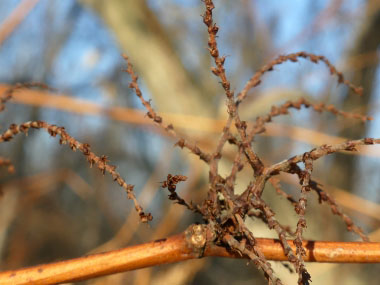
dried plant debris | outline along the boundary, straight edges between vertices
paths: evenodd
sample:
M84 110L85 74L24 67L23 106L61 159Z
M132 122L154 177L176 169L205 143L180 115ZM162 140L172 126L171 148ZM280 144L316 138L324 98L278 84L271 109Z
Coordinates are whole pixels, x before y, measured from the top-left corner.
M192 202L188 203L177 194L176 189L178 182L182 182L187 180L187 177L183 175L174 175L168 174L166 180L160 183L162 188L167 188L170 193L168 196L169 200L176 201L177 204L183 205L189 209L190 210L195 212L199 212L197 208L193 206Z
M133 200L136 210L138 213L142 222L147 222L153 219L151 213L145 213L137 201L133 190L134 186L126 183L126 182L116 170L116 166L110 165L106 156L98 156L93 152L92 152L89 144L85 143L81 143L67 133L64 127L55 126L42 121L29 121L19 125L13 124L4 132L0 136L0 143L12 140L15 135L22 133L27 135L30 128L35 129L41 129L46 131L53 137L60 136L60 144L66 144L74 151L79 150L86 156L87 160L90 164L90 166L95 165L103 174L108 173L112 176L113 180L117 182L126 191L128 199Z
M274 117L288 114L291 108L298 110L302 107L311 108L315 111L320 113L324 111L346 118L358 119L364 122L372 118L360 114L344 112L331 105L310 102L303 97L295 101L289 101L277 107L273 106L268 114L257 118L253 124L248 126L247 122L241 120L238 111L239 106L247 96L249 90L260 84L262 76L276 65L282 64L286 61L296 62L300 57L315 63L322 62L326 64L331 74L337 76L338 82L347 85L355 93L361 96L362 90L348 81L325 57L303 52L280 56L261 68L247 83L241 92L236 97L231 90L231 85L226 75L224 64L226 57L220 55L216 39L219 28L213 21L212 14L214 7L213 1L205 0L205 12L202 19L208 30L208 50L215 63L211 70L213 74L219 78L227 99L227 111L229 116L215 150L212 154L207 154L202 150L187 143L184 139L180 138L176 145L182 148L186 147L209 165L209 189L207 197L201 206L194 207L179 197L175 190L178 182L185 180L181 175L168 175L167 180L162 183L162 187L167 188L170 192L169 198L193 211L198 210L202 215L205 222L212 226L217 237L215 243L225 246L250 258L256 266L262 270L266 278L273 284L282 284L261 252L255 245L255 237L245 224L246 217L256 217L264 221L270 229L274 229L277 233L286 255L299 276L298 284L309 284L311 277L306 268L303 259L305 252L303 245L303 232L307 225L305 217L309 192L313 191L317 193L321 202L329 204L334 214L340 216L346 224L348 229L358 234L364 240L368 239L359 227L355 226L351 219L342 212L334 200L311 179L314 161L329 154L344 150L349 151L356 151L356 145L379 144L380 140L367 138L360 140L354 140L335 145L324 145L307 152L275 164L266 166L254 150L251 144L255 136L265 131L265 124L272 121ZM272 183L277 193L286 198L293 206L299 217L294 233L289 226L283 225L277 221L275 213L262 198L263 191L267 181ZM162 118L157 115L148 101L143 98L131 65L128 61L128 72L132 78L131 88L135 89L137 95L148 112L148 117L161 126L165 130L170 132L174 130L173 126L164 124ZM300 182L300 197L298 201L283 191L279 185L279 181L276 177L280 172L284 172L297 175ZM226 143L235 144L237 148L230 174L223 178L219 173L218 163L222 157L221 153ZM241 171L247 164L254 170L254 178L243 193L236 195L234 187L237 181L237 172ZM286 239L287 236L294 236L295 253L291 248ZM236 127L237 133L233 134L231 130L232 123ZM304 171L299 165L304 164ZM249 163L244 163L244 158Z
M208 38L208 50L215 64L210 70L220 81L226 97L228 118L213 153L207 153L195 144L177 134L172 124L167 124L154 110L150 101L144 98L138 83L138 78L128 57L124 56L127 66L126 71L131 77L130 87L136 94L147 111L147 116L177 141L175 145L189 150L209 166L209 186L207 196L202 204L196 206L180 197L176 191L178 183L186 181L186 176L168 174L166 180L161 183L162 188L168 188L170 200L202 215L204 221L213 231L213 242L249 258L264 274L270 284L282 284L281 280L277 278L270 264L257 246L254 234L245 224L245 218L250 217L260 219L276 232L285 254L298 276L298 284L310 284L311 278L304 263L303 233L308 224L305 217L310 192L317 193L320 202L328 203L332 212L343 220L348 230L356 233L365 241L369 240L364 232L343 212L333 198L320 187L312 178L313 164L315 160L339 151L356 151L357 146L380 144L380 139L365 138L332 145L323 145L309 151L271 165L266 165L252 146L255 136L265 132L265 124L271 122L274 117L288 114L290 109L310 108L319 113L324 111L346 118L358 119L364 122L372 118L360 114L344 112L331 105L311 102L304 98L286 102L279 106L273 106L267 114L256 118L254 122L247 123L239 117L239 106L247 96L249 91L260 84L263 75L286 61L295 62L302 58L315 63L323 62L328 68L332 76L336 76L339 83L346 85L356 94L361 95L362 89L353 85L323 56L302 52L279 56L258 70L246 84L242 91L235 96L224 67L226 57L220 55L216 39L219 28L213 21L214 1L204 0L205 10L203 21L207 28ZM69 135L64 128L41 121L32 121L21 124L13 124L0 135L0 142L10 141L14 136L20 133L27 134L30 128L46 130L51 136L60 136L60 143L69 145L72 150L78 150L84 154L91 166L95 165L103 174L108 172L112 177L127 193L128 198L132 200L142 221L147 222L152 219L152 214L144 212L135 197L132 185L126 183L114 166L109 164L106 156L98 156L91 150L89 145L78 141ZM290 227L279 222L274 211L263 198L263 192L267 181L271 183L278 194L283 197L293 206L298 219L294 232ZM282 172L298 176L300 187L300 195L298 200L282 190L278 176ZM219 163L226 143L237 146L230 173L224 177L219 172ZM236 194L237 174L246 167L250 167L253 172L252 180L242 193ZM4 109L4 104L11 98L14 91L21 88L42 87L38 85L25 84L16 86L2 95L0 101L0 109ZM0 157L0 165L12 167L11 161ZM297 250L293 251L286 238L292 236ZM236 131L231 131L234 124Z
M360 228L356 226L348 216L342 213L336 202L311 179L311 174L314 161L329 154L344 150L349 151L356 151L356 146L363 145L379 144L380 140L367 138L359 140L354 140L334 145L323 145L310 151L272 165L265 166L251 147L252 134L261 133L265 123L270 122L273 117L287 114L289 108L300 109L301 106L310 107L319 112L324 110L346 117L353 117L357 119L366 120L371 118L360 115L352 115L331 107L326 107L322 104L313 104L302 98L295 102L287 102L278 107L273 107L269 114L258 118L251 128L251 133L247 133L247 125L239 120L238 113L228 119L215 152L211 155L211 159L203 159L210 167L210 185L207 198L201 206L195 207L177 195L176 190L177 183L187 180L185 176L168 174L166 181L162 182L162 187L170 190L169 199L185 206L190 210L201 213L205 222L212 225L217 236L215 243L225 246L250 258L258 268L262 270L268 280L274 284L282 284L280 280L276 277L270 265L255 244L254 234L246 226L244 221L247 216L254 216L266 222L269 228L276 231L286 254L299 276L299 284L308 284L311 279L303 261L305 250L302 245L303 237L303 231L306 227L305 215L307 204L308 193L313 190L318 194L320 200L329 204L334 214L342 217L348 229L358 234L364 240L369 240ZM262 198L262 194L267 181L269 181L275 186L276 192L285 197L295 208L295 212L300 216L294 233L288 226L280 224L275 217L275 213ZM280 189L276 176L281 172L284 172L297 175L301 185L301 195L298 201ZM223 146L227 142L238 146L231 173L226 177L219 175L217 166ZM236 173L243 169L245 165L242 161L243 153L254 171L254 179L243 193L239 195L235 194L234 187L237 178ZM148 116L161 126L164 121L155 119L157 115L148 102L142 96L138 91L140 100L148 110ZM292 250L286 238L288 236L295 236L296 253ZM238 131L238 135L234 135L228 130L230 121L234 121ZM200 157L205 154L202 150L193 148L193 153ZM180 139L176 145L185 147L184 139ZM305 164L304 171L299 167L299 163ZM163 129L168 130L167 125L162 125ZM132 70L128 70L130 74L134 74Z
M210 159L210 155L201 151L200 148L195 145L192 145L186 142L184 138L178 136L174 129L173 124L167 124L163 121L162 117L158 116L157 114L151 106L150 101L146 101L143 97L138 82L138 76L134 72L132 64L129 62L129 58L124 54L123 57L127 64L127 69L123 70L131 76L132 81L129 85L129 88L133 89L143 105L147 110L147 116L155 123L163 129L170 135L179 141L175 144L182 148L186 148L196 155L202 160L208 163Z
M13 86L12 86L0 95L0 112L4 110L5 109L5 105L13 96L15 92L23 89L27 89L36 88L48 90L53 90L46 85L42 83L36 82L30 82L28 83L18 83Z

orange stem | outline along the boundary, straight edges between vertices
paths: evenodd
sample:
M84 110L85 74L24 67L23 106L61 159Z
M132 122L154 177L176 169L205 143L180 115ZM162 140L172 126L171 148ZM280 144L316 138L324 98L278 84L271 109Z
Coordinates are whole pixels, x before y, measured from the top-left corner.
M96 277L148 267L167 263L171 263L185 260L195 258L195 256L191 254L191 250L187 249L183 233L166 239L161 241L160 240L140 245L128 247L123 249L102 253L54 263L47 264L16 270L7 271L0 273L0 284L51 284L84 280Z
M304 241L303 246L307 252L303 259L307 262L336 263L380 263L380 242L341 242L319 241ZM283 249L279 240L275 239L257 238L256 240L259 248L268 260L279 261L286 261L288 260L284 253ZM232 253L224 248L214 246L206 248L205 256L234 257L239 256L235 253ZM287 240L294 252L296 248L292 240Z
M184 233L167 238L144 244L129 247L122 249L54 263L41 265L17 270L7 271L0 273L0 284L48 284L77 281L153 266L209 256L233 258L245 258L236 252L231 252L222 247L216 246L211 242L206 243L207 237L206 232L200 232L200 226L191 226ZM315 241L305 241L303 244L306 250L305 261L312 262L351 263L380 263L380 243L364 242L337 242ZM273 239L257 238L257 245L268 260L283 261L287 260L279 240ZM295 250L293 242L289 241L290 246Z

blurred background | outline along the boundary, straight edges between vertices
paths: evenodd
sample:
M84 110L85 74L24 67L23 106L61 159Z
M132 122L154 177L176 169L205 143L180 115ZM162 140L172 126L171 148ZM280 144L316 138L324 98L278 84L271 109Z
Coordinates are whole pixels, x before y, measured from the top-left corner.
M128 183L135 185L136 196L145 210L153 214L154 219L148 226L140 223L132 203L128 201L125 193L110 177L89 166L82 154L73 152L43 131L30 130L28 137L21 135L0 146L0 156L11 159L16 171L10 175L4 166L0 174L0 269L5 270L82 256L150 241L178 233L201 218L168 200L166 191L158 187L168 173L188 175L188 181L179 185L178 194L199 204L206 197L208 173L205 165L187 151L173 147L175 142L148 120L140 102L128 87L129 75L121 71L125 66L121 54L126 53L134 65L143 92L166 122L172 122L179 133L207 151L213 151L226 117L225 96L217 78L210 72L211 61L207 48L207 32L200 16L205 11L201 1L63 0L2 0L0 6L0 94L15 83L36 81L45 83L56 91L23 90L17 92L1 114L0 127L4 130L11 124L40 119L63 127L79 141L89 143L96 154L107 156ZM277 66L274 71L264 76L262 84L253 90L241 108L241 117L249 122L268 112L271 107L302 96L313 102L332 104L343 110L371 115L375 119L365 124L356 120L339 118L327 113L320 114L304 109L276 119L268 127L266 134L255 139L254 148L268 165L324 144L365 137L380 137L380 74L379 70L380 20L380 4L379 0L253 1L215 1L214 19L220 27L218 42L220 52L227 57L225 66L233 89L237 94L255 71L279 54L302 51L324 55L355 84L363 86L365 95L360 98L338 83L323 63L316 65L304 60ZM380 223L380 147L362 148L359 155L340 153L321 159L315 163L313 176L340 204L343 210L376 241L380 241L379 227ZM208 258L109 276L79 283L92 284L265 284L263 275L245 261ZM380 265L307 264L314 284L378 284L377 276ZM316 195L310 194L305 238L319 240L356 240L356 236L346 231L344 223L332 214L328 206L319 204ZM280 221L295 228L297 217L292 207L269 186L264 197L275 210ZM300 188L293 176L282 175L281 186L297 198ZM276 237L263 223L248 220L256 237ZM296 278L280 263L273 263L273 267L286 284L295 284ZM226 147L221 169L227 173L235 149ZM250 179L249 173L242 172L236 189L243 189Z

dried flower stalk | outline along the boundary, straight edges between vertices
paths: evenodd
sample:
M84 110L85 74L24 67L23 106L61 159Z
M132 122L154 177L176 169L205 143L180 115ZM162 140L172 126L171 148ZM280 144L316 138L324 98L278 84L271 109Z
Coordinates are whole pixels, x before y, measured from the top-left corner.
M87 160L90 164L90 166L95 165L104 175L107 171L112 176L113 180L117 182L126 191L128 199L132 200L139 215L142 222L147 222L153 219L151 213L145 213L137 201L133 190L134 186L126 183L126 182L116 170L116 166L110 165L106 156L103 155L99 157L95 153L91 151L90 145L86 143L81 143L67 133L65 128L54 125L52 125L42 121L30 121L19 125L13 124L4 132L0 136L0 143L9 141L16 135L22 133L27 135L30 128L46 130L52 137L60 136L60 144L66 144L74 151L79 150L85 155Z
M364 115L342 111L333 106L322 103L313 103L303 98L272 107L268 114L256 118L255 123L249 124L239 118L239 106L248 95L249 91L260 84L263 75L284 62L297 62L301 57L315 63L323 62L340 83L349 87L354 93L361 95L362 89L352 84L323 56L302 52L279 56L258 70L246 84L242 91L235 96L224 67L226 57L220 55L216 39L219 28L213 21L213 13L214 5L212 0L204 0L205 10L203 21L207 28L208 36L208 49L215 65L211 70L214 75L218 77L227 99L227 108L228 116L215 149L212 153L207 153L195 144L189 142L176 133L172 124L165 123L152 107L150 102L144 98L138 83L138 78L127 56L124 56L127 66L126 72L132 77L130 85L145 108L150 119L177 141L176 145L182 148L187 148L209 166L209 190L206 198L201 205L195 206L181 198L176 191L176 185L186 180L186 176L169 174L162 184L162 188L168 188L170 199L192 211L201 214L205 225L192 225L185 233L178 236L127 249L124 253L129 254L128 259L116 264L104 264L103 256L109 258L113 253L86 258L59 264L40 267L39 275L57 266L63 271L74 268L81 268L94 257L99 270L88 274L78 271L78 275L73 276L71 271L66 279L50 279L51 275L43 279L56 282L71 281L159 264L206 256L244 257L249 259L260 269L271 284L282 284L267 259L290 261L298 275L298 284L310 284L311 277L306 268L304 261L336 261L331 243L304 241L303 232L307 225L305 217L309 192L313 191L318 195L319 201L327 203L334 214L338 215L345 223L348 230L357 233L365 242L356 244L351 248L352 243L334 243L342 247L345 255L340 261L351 262L351 257L345 250L349 248L358 251L359 244L371 252L364 255L371 255L369 259L364 260L363 256L354 260L380 262L379 244L368 243L368 237L340 208L333 198L312 179L313 162L318 159L342 150L352 152L356 151L356 146L380 144L380 139L367 138L347 141L339 144L320 146L309 151L271 165L266 166L252 146L255 136L265 132L265 125L275 117L288 114L290 109L310 108L319 113L326 111L338 116L360 120L364 122L373 118ZM143 222L151 221L152 217L150 213L146 214L136 200L133 190L133 185L128 184L115 170L115 166L110 165L106 156L97 156L90 150L90 146L79 142L68 134L63 128L40 121L33 121L18 125L14 124L0 136L0 143L11 140L16 134L23 133L27 134L30 128L44 129L53 137L60 135L60 144L68 144L72 150L79 150L84 154L91 165L95 165L103 173L108 172L118 184L126 190L129 199L133 200L135 207ZM293 205L298 217L295 231L279 222L274 211L264 200L262 195L267 182L272 183L276 192ZM256 238L252 230L246 226L245 220L248 216L260 219L277 232L278 240L265 240ZM282 172L297 175L300 186L300 196L298 201L281 190L277 176ZM219 172L218 166L224 146L228 143L234 145L236 149L230 173L224 177ZM245 167L250 167L253 172L253 177L246 189L240 195L235 192L238 174ZM11 89L0 98L0 111L16 89L34 87L39 85L25 84ZM14 278L18 276L34 276L32 271L24 270L0 275L0 278ZM319 246L331 254L324 259L318 257ZM276 246L277 257L267 249L269 243L272 250ZM0 159L0 165L11 165L9 160ZM157 244L163 251L157 253ZM236 132L230 129L235 124ZM287 240L290 235L294 240ZM303 170L299 164L305 165ZM141 249L146 250L142 255ZM164 251L171 247L171 251Z

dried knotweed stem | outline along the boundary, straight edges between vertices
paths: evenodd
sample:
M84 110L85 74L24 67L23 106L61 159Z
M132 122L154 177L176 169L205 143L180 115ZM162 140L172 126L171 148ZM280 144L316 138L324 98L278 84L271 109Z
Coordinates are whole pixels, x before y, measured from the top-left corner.
M238 252L240 254L248 256L254 263L257 267L263 271L267 279L270 280L271 284L275 284L278 285L283 284L280 279L277 278L274 274L273 270L270 265L270 264L262 260L262 258L258 257L254 251L253 253L253 250L248 249L246 245L243 241L240 242L236 240L233 236L229 234L225 234L223 237L223 241L227 244L228 244L231 249Z
M331 105L326 105L323 103L314 103L314 104L309 102L305 99L303 99L303 104L307 109L310 105L316 112L319 112L326 111L338 116L341 116L345 118L350 118L360 120L364 123L367 121L373 120L373 117L364 115L357 113L341 111L334 106L330 104Z
M188 177L181 175L174 175L168 174L167 177L166 181L161 182L161 187L163 188L167 188L170 193L169 198L169 200L176 201L177 201L178 204L183 205L193 212L200 212L197 208L193 206L192 202L188 203L176 193L176 185L180 182L186 181Z
M1 157L0 158L0 166L8 167L7 168L7 172L11 174L15 172L15 170L14 166L11 161L11 160Z
M129 58L125 55L123 55L123 57L127 64L127 70L123 70L129 74L130 74L132 81L129 85L129 88L134 89L136 94L148 112L147 114L149 118L153 120L156 123L162 126L165 130L169 132L169 133L172 132L172 128L170 128L162 122L162 118L156 114L156 113L151 106L150 102L147 101L143 98L142 93L137 81L138 81L138 76L134 73L132 64L129 62Z
M357 87L347 80L345 80L343 74L336 69L324 56L316 55L311 53L303 52L299 52L286 55L282 55L278 57L262 67L260 70L256 72L246 84L242 91L238 94L236 102L238 106L244 99L248 93L251 88L255 87L261 83L261 77L267 72L272 71L275 65L279 65L287 61L297 62L299 58L303 58L317 64L320 61L324 62L330 70L330 74L338 76L338 83L347 85L353 92L359 95L362 95L362 87Z
M274 228L277 232L281 241L283 242L283 245L286 250L286 255L292 258L288 260L295 262L296 260L294 254L292 254L290 246L286 243L286 234L289 234L289 236L293 236L296 234L291 231L290 227L281 225L274 217L274 212L266 205L265 201L260 198L264 187L266 179L265 173L257 178L255 182L251 182L248 186L246 190L242 193L236 203L243 210L237 211L243 213L243 215L254 216L261 219L267 224L269 228ZM253 200L250 199L253 195ZM295 205L298 203L294 201Z
M239 197L239 200L243 203L247 203L253 195L259 197L261 197L263 191L266 183L267 181L270 177L271 176L267 174L267 169L264 169L263 174L262 174L256 178L254 182L251 181L249 185L247 187Z
M284 253L288 259L293 265L296 270L298 265L298 260L291 247L286 239L287 232L277 220L275 217L275 214L271 208L267 205L263 199L255 195L251 201L250 200L251 207L255 209L259 209L263 214L268 222L268 226L270 229L274 229L277 233L280 241L284 249Z
M324 111L329 112L335 115L344 117L345 118L349 118L358 119L364 122L372 119L372 117L367 116L356 113L345 112L338 109L332 105L327 105L327 106L323 103L311 103L306 99L301 97L296 101L288 101L278 106L272 106L271 111L266 115L257 117L255 122L249 132L249 141L252 142L254 138L257 134L265 132L265 124L272 121L273 118L281 115L285 115L289 114L289 109L293 108L299 110L303 106L307 108L311 107L315 111L320 113Z
M280 181L278 178L272 177L269 180L270 184L271 183L277 194L285 198L294 206L298 205L297 204L297 202L292 196L288 194L282 189L280 185Z
M4 110L6 102L10 100L15 92L22 89L27 89L36 87L38 88L52 90L46 85L42 83L35 82L32 82L28 83L18 83L11 87L1 94L0 99L0 112Z
M242 146L240 145L237 147L239 148L237 153L234 159L233 165L230 173L226 180L227 187L230 189L233 189L236 180L236 176L238 172L242 170L244 165L243 164L241 161L242 155L244 150Z
M264 165L260 158L258 156L252 149L250 146L250 144L249 140L247 136L244 136L243 143L245 146L244 152L246 157L254 172L254 176L257 177L263 173L264 169Z
M149 101L146 101L143 97L141 90L138 84L138 76L134 73L132 64L129 62L129 58L124 54L123 57L127 64L127 69L124 71L131 75L132 81L129 85L129 88L133 89L140 100L144 106L147 110L147 116L151 119L162 128L170 135L174 138L179 140L175 145L177 145L182 148L185 147L191 151L195 155L199 156L199 158L209 164L210 159L210 155L202 151L198 146L187 143L184 139L179 137L175 131L173 125L169 123L169 125L164 123L162 117L158 116L152 107Z
M230 144L234 144L239 147L239 152L237 152L233 161L237 162L241 160L240 147L243 147L243 152L254 173L254 176L257 177L263 173L264 169L264 164L256 153L252 150L251 145L251 138L248 136L246 131L247 125L245 121L240 121L240 119L237 115L235 118L236 123L235 124L240 136L240 139L230 134L229 135L227 140ZM234 167L229 176L232 177L234 176ZM244 165L240 164L238 171L241 171Z
M356 151L356 147L362 145L369 145L380 144L380 139L368 138L363 138L365 139L347 141L339 144L331 145L326 144L321 146L314 149L309 152L310 156L310 159L315 160L327 155L340 151ZM293 157L268 167L267 174L270 176L277 173L282 172L286 172L291 173L293 168L296 163L302 162L304 154L300 154L302 155L297 155Z
M243 218L239 215L241 214L236 214L234 215L236 222L237 220L237 225L239 232L239 234L243 233L246 238L248 242L248 245L244 240L244 238L240 244L243 245L244 243L245 247L249 246L249 248L258 258L260 260L261 266L267 275L270 274L272 275L272 278L266 278L271 280L276 279L273 273L273 271L271 265L267 260L261 250L257 247L257 243L255 237L254 239L253 233L249 230L245 224Z
M95 164L100 171L104 174L107 172L112 176L113 180L117 182L120 186L126 190L128 199L133 200L136 210L138 213L142 222L147 222L152 220L152 215L149 213L145 213L137 201L133 191L134 186L126 183L119 173L115 171L116 167L108 164L107 156L98 156L90 150L90 146L85 143L81 143L67 133L64 128L41 121L30 121L19 125L13 124L4 133L0 135L0 143L11 140L16 134L24 133L26 136L30 128L46 130L52 137L60 136L60 144L68 144L73 151L80 150L86 157L91 166Z
M236 114L235 119L235 125L241 139L241 145L243 146L245 155L254 172L254 176L257 177L262 174L262 173L264 169L264 165L260 158L258 156L253 150L251 146L251 142L249 136L248 136L246 131L247 127L247 123L245 121L241 121L238 115L239 114Z
M262 212L257 210L258 209L251 209L247 212L247 216L251 217L252 218L254 217L259 219L263 221L266 224L268 224L268 221L266 217ZM295 232L292 231L290 226L279 224L279 225L282 229L289 237L293 237L295 236Z
M360 236L361 239L366 242L370 242L368 237L363 231L361 228L354 224L353 220L350 217L343 213L342 209L339 206L333 197L331 196L326 192L320 188L318 187L317 183L313 183L315 184L311 184L311 189L313 189L317 194L319 198L319 203L323 202L327 203L330 207L333 214L338 216L342 218L342 219L346 225L347 230L355 233Z
M225 56L221 57L219 56L219 52L216 40L216 36L218 32L219 28L216 24L213 23L212 11L215 7L212 0L203 0L206 10L203 16L203 23L207 26L208 30L209 39L208 40L208 49L215 62L216 68L212 68L212 72L221 79L221 83L225 91L226 95L228 99L233 100L233 93L230 89L230 83L227 78L224 67Z
M310 275L307 271L305 267L303 258L306 254L306 252L302 245L303 239L302 235L303 231L306 227L306 222L305 215L307 203L307 194L310 190L310 181L311 173L313 169L313 161L310 157L310 153L305 153L303 159L305 166L305 171L302 171L302 175L300 179L302 184L300 198L295 208L296 213L299 215L299 218L296 229L296 237L294 243L296 246L296 252L298 260L297 263L297 271L299 275L298 283L301 285L303 284L307 284L310 279Z
M365 242L370 240L360 227L356 226L350 217L343 213L343 212L334 199L330 195L320 188L318 183L310 179L309 185L312 190L317 194L319 199L319 203L325 202L329 205L333 213L334 214L342 218L342 219L346 225L348 231L352 231L361 237ZM303 176L303 172L299 166L294 163L290 172L288 173L296 174L301 181ZM296 206L297 202L293 205Z
M244 222L243 218L241 217L240 213L237 213L233 215L237 223L237 227L240 235L242 232L246 238L248 242L248 245L253 246L256 244L256 240L252 233L247 227ZM269 269L271 267L269 263L267 261L265 257L262 253L263 252L259 251L254 253L264 262L269 266Z
M363 145L367 145L380 144L380 139L365 138L360 140L353 140L345 142L340 144L332 145L323 145L308 152L309 158L314 161L322 157L335 152L343 150L350 151L356 151L356 146ZM325 201L329 204L331 208L333 213L339 216L343 219L346 224L348 230L356 233L365 241L369 240L360 227L356 226L350 218L342 212L335 201L326 193L319 188L316 183L310 181L311 188L317 192L321 201ZM267 169L269 176L274 175L280 172L296 173L301 179L303 177L300 169L296 164L303 161L304 155L298 155L289 159L273 165Z
M226 73L224 68L225 56L220 57L216 39L219 28L213 21L213 16L212 11L215 7L212 0L205 0L204 2L206 10L203 16L203 21L207 28L209 37L208 40L208 49L215 62L216 67L212 67L211 69L214 75L220 78L222 86L228 99L227 106L229 117L223 130L222 136L214 153L211 158L210 169L210 181L213 186L215 186L218 172L218 160L220 159L222 150L229 136L229 131L234 118L236 120L236 124L240 125L242 124L237 113L237 109L234 100L234 94L231 90L229 81L227 78ZM258 157L251 151L250 154L251 160L259 161ZM239 133L243 140L245 136L243 131L239 129ZM211 187L212 190L215 187Z
M218 161L220 160L222 151L225 144L230 138L232 136L229 130L233 121L233 119L230 115L227 120L226 125L224 126L222 135L218 142L215 152L212 154L209 165L210 165L209 176L210 184L214 186L217 182L218 170ZM211 187L211 190L215 188Z
M179 146L182 150L184 147L188 149L206 163L208 164L211 160L211 155L208 154L203 151L196 145L192 145L185 141L185 139L181 138L175 143L175 146Z

